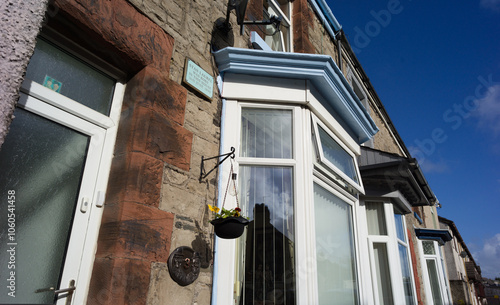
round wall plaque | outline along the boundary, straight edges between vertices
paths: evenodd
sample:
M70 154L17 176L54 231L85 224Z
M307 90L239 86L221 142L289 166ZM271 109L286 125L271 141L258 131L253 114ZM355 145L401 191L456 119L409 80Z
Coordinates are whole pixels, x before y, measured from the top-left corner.
M169 273L172 279L181 286L186 286L194 282L198 278L200 271L200 258L199 254L192 249L186 246L182 246L175 249L170 255L167 262Z

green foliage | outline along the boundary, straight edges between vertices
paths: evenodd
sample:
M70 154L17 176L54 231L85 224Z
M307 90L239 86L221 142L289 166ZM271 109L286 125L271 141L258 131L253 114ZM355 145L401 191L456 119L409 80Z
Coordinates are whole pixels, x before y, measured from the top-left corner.
M214 212L215 212L215 219L233 217L239 217L241 216L240 211L241 213L241 209L238 207L237 207L233 209L229 209L229 210L224 208L220 209L217 207L210 205L208 205L209 209Z

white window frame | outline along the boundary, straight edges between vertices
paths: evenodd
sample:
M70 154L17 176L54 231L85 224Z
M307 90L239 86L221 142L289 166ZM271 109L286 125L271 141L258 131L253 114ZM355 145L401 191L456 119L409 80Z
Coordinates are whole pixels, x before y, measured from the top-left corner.
M293 136L292 155L292 159L279 159L244 157L239 156L240 147L236 148L236 155L233 171L238 172L240 166L280 166L293 168L294 211L295 217L295 245L303 243L305 239L301 234L304 230L299 228L304 224L299 225L300 220L296 213L304 213L297 203L301 201L298 194L304 194L304 183L298 181L303 181L303 170L301 162L295 161L303 159L303 149L297 144L302 142L302 121L300 107L283 105L273 105L261 103L238 102L235 100L230 100L225 102L226 121L223 123L230 128L233 132L227 134L222 146L224 151L228 150L236 145L235 143L240 143L241 119L242 108L292 110L292 132ZM214 304L232 304L233 300L233 289L227 289L236 285L236 265L235 261L236 249L236 240L226 240L217 238L216 249L218 256L214 265L214 277L217 282L214 293ZM295 262L296 274L300 270L305 270L303 265L305 254L305 248L296 247L296 253ZM227 181L230 171L230 165L224 163L219 181ZM228 194L224 205L227 209L236 207L236 198ZM305 286L301 281L304 277L296 276L296 287ZM297 302L301 297L297 292ZM222 202L220 195L218 202ZM227 262L219 264L218 261Z
M111 104L109 116L104 115L67 97L53 91L29 79L25 79L21 87L21 97L18 106L54 121L94 137L90 142L89 153L86 163L84 175L90 174L93 178L92 187L81 188L77 203L76 212L85 214L85 219L74 221L68 251L72 251L78 256L72 257L68 254L64 265L60 288L66 288L70 280L75 280L76 289L72 296L71 304L86 304L97 246L99 230L101 223L106 192L122 105L125 88L125 84L116 80ZM80 211L81 200L89 200L88 210L84 213ZM72 121L81 123L69 124L65 122L67 117L73 117ZM66 304L66 298L60 298L56 304ZM108 70L97 66L97 68L107 74ZM99 147L97 152L93 151ZM83 60L90 64L87 60Z
M229 151L231 147L237 147L235 161L233 165L234 172L238 172L240 166L258 166L263 165L293 167L294 210L295 220L295 265L297 294L297 304L316 304L318 300L315 242L313 183L317 183L326 188L333 194L349 204L352 208L352 217L357 288L359 302L363 293L360 283L360 276L357 230L357 196L350 193L332 177L332 173L324 173L316 168L317 163L314 154L314 148L311 119L311 111L297 104L271 103L264 101L252 102L233 99L224 101L223 114L223 135L221 143L221 152ZM293 154L292 159L275 159L244 157L239 157L241 130L241 118L242 108L292 110ZM236 241L217 238L215 251L213 304L231 304L233 300L233 293L238 285L237 281L235 257L237 252ZM222 165L219 179L219 185L225 185L230 173L230 165L228 161ZM236 206L236 199L228 193L224 205L227 209ZM339 137L335 135L336 141L353 156L353 160L356 160L354 153L347 147ZM224 190L219 192L219 205L223 200ZM329 132L330 127L323 123L323 128ZM335 132L342 134L348 134L342 129Z
M277 18L278 17L282 17L282 25L288 29L288 35L287 39L288 43L285 44L285 40L281 31L280 32L280 39L281 45L283 49L283 52L293 52L292 47L293 46L292 42L292 24L290 18L287 16L291 16L291 10L292 2L288 2L288 9L287 7L288 12L285 14L281 9L280 5L274 0L264 0L267 1L272 10L278 14ZM267 44L267 34L264 39Z
M427 267L427 260L434 260L436 264L437 272L438 279L440 287L439 286L440 295L444 305L452 305L450 290L446 274L446 268L443 256L441 247L437 241L433 240L419 239L419 251L421 260L421 264L423 272L423 277L424 285L426 293L426 300L428 305L434 305L431 286L430 279ZM432 242L434 247L435 254L424 254L423 245L424 241Z
M221 127L221 154L225 153L233 147L239 147L241 123L241 106L254 106L258 108L271 108L282 109L287 106L296 109L294 128L294 157L296 161L294 172L294 182L296 262L297 305L317 304L316 261L314 223L310 218L314 209L313 180L318 179L327 183L329 188L334 190L334 194L352 204L353 223L359 304L365 304L365 287L360 273L363 269L361 257L361 246L366 242L360 242L358 226L363 224L358 221L359 206L358 191L351 192L346 189L345 184L333 179L334 175L329 171L322 170L318 167L314 149L311 112L326 126L325 130L331 131L353 156L361 155L360 145L344 128L324 105L322 96L309 80L293 79L226 73L221 87L223 100ZM236 267L236 241L216 238L215 247L212 305L232 305ZM221 166L218 180L219 190L218 204L222 203L231 167L230 162L224 162ZM235 198L228 193L224 206L229 207L236 205ZM236 156L233 167L237 172L240 159ZM253 164L251 159L242 160L248 164ZM273 160L272 165L279 165Z
M363 270L370 270L371 276L362 278L365 280L363 286L367 291L367 298L362 301L371 304L371 303L379 305L378 289L376 285L377 277L375 273L375 264L373 247L373 243L383 243L387 245L387 250L389 265L392 292L394 304L405 304L405 295L402 277L401 262L398 245L403 244L406 248L408 252L408 264L411 276L413 297L414 304L418 304L417 300L416 287L414 281L413 267L411 259L411 253L409 245L409 241L405 242L398 239L394 216L396 213L395 209L399 209L399 205L386 198L374 197L361 198L359 219L360 227L360 240L364 236L367 241L366 246L360 246L360 251L362 256L362 266ZM368 230L366 211L366 203L381 203L383 206L387 235L369 235ZM405 216L403 214L403 226L405 236L408 240Z
M312 115L313 128L315 141L316 145L316 152L319 159L315 166L320 168L324 168L322 164L326 165L326 167L330 169L344 180L351 186L359 192L364 194L364 190L362 181L356 156L327 126L314 115ZM331 162L325 158L322 147L322 143L319 135L318 126L319 126L341 147L347 154L351 156L354 168L355 174L359 181L359 183L353 180Z
M359 250L357 205L358 201L357 198L348 193L342 188L336 184L331 182L331 180L316 170L315 169L313 176L312 183L310 185L311 190L310 195L311 204L307 205L310 221L306 222L309 225L307 229L309 232L309 241L310 253L308 254L312 262L310 270L308 274L311 278L310 285L314 283L312 293L313 302L308 304L318 304L317 277L318 279L317 271L319 267L317 263L315 224L314 195L313 188L315 183L317 184L347 204L351 206L351 213L353 230L354 246L355 273L357 288L357 304L364 304L361 302L363 293L361 282L361 270Z
M418 304L416 289L414 278L413 268L411 256L410 240L410 236L408 236L407 232L407 227L405 215L400 211L400 213L396 213L396 209L401 210L398 208L394 207L394 214L402 214L403 229L403 233L407 241L400 239L397 235L397 228L396 231L396 249L398 252L398 262L402 261L399 255L399 245L403 245L406 248L407 252L408 259L407 263L410 271L410 277L412 284L413 300L414 304ZM404 285L403 288L403 301L406 297L404 290ZM402 270L401 269L400 276L401 281L402 279ZM394 216L392 219L395 226L395 221Z

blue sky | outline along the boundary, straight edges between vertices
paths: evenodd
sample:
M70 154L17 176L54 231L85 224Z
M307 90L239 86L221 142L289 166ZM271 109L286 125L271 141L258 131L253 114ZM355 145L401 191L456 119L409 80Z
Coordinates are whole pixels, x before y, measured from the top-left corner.
M343 28L359 60L406 145L418 160L430 185L442 206L438 211L439 215L454 221L473 256L482 269L483 277L500 277L500 0L451 1L371 0L328 0L331 10Z

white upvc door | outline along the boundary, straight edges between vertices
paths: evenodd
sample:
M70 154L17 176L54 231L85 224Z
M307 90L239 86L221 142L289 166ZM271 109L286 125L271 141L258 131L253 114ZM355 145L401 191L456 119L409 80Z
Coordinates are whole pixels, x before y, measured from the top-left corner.
M78 278L90 217L96 207L94 203L98 200L96 185L97 178L106 135L105 129L47 104L35 98L23 94L19 104L23 108L38 114L71 129L87 136L89 140L88 145L82 152L86 154L84 169L82 169L80 186L76 201L68 204L74 204L74 214L68 238L69 240L67 245L64 263L62 266L62 273L59 286L55 286L58 290L72 287L76 287L75 291L80 288ZM57 304L66 304L66 299L62 298L57 301ZM51 219L55 224L59 219ZM39 287L38 289L49 288L47 287ZM59 296L65 296L62 292Z
M11 269L14 288L8 290L14 294L0 294L0 303L25 304L85 304L87 296L99 228L115 138L119 113L124 86L120 84L116 85L110 116L104 115L30 80L25 80L10 130L0 152L0 165L2 173L0 180L0 191L15 194L12 211L15 227L9 240L3 240L7 235L2 234L0 259L2 268L7 267L13 256L4 255L8 249L15 249L15 267Z

